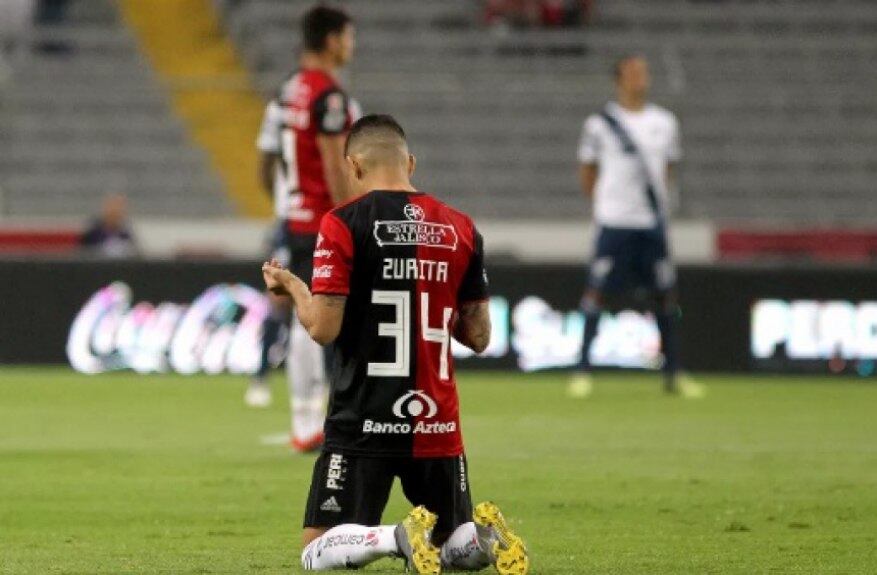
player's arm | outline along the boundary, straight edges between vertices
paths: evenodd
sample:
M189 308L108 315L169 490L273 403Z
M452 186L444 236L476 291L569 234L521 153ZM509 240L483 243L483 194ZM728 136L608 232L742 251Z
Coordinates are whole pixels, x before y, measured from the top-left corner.
M336 89L331 89L320 95L314 103L313 111L314 121L317 131L316 140L322 162L325 180L332 200L335 206L347 200L346 180L344 172L344 148L348 123L348 99L344 93Z
M459 309L458 316L454 329L454 336L459 342L477 353L483 352L487 347L490 341L491 329L491 323L489 313L489 307L487 301L476 301L462 304Z
M318 134L316 139L323 167L324 175L333 204L337 205L347 200L346 180L343 172L345 135Z
M311 291L306 283L273 261L263 265L263 273L267 287L273 292L290 296L294 301L297 315L301 323L316 342L323 345L333 342L340 332L344 316L347 296L350 292L350 276L354 254L353 241L348 226L332 212L322 218L313 264L314 271Z
M480 233L473 228L473 251L461 283L457 298L458 304L458 312L453 328L453 335L459 342L477 353L483 352L490 342L491 328L488 300L489 293L487 276L484 265L484 254L483 239Z
M266 106L256 143L257 148L260 152L260 157L258 177L262 188L269 196L273 196L276 167L281 158L282 147L281 138L281 132L283 128L282 108L276 100L272 100Z
M262 272L267 288L277 295L286 295L293 299L297 316L302 325L308 332L311 338L322 346L333 342L340 332L347 298L341 295L313 295L305 282L280 265L275 259L263 264Z
M593 198L594 191L599 172L598 163L602 147L601 133L601 127L598 117L590 116L583 125L578 150L580 188L587 199Z
M593 198L594 190L598 175L598 165L595 163L580 164L579 173L581 188L586 198L591 199Z
M259 176L260 183L263 189L268 195L273 197L274 185L274 180L276 173L276 165L280 158L279 154L271 152L264 152L260 153Z
M679 164L682 159L682 152L680 130L678 120L672 116L671 127L671 136L667 152L667 159L665 176L668 187L674 188L678 182Z

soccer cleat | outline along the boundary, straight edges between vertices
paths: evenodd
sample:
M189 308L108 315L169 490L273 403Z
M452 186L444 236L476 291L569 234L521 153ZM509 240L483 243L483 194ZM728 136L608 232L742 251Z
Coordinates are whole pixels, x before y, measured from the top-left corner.
M522 539L511 531L498 507L493 502L486 502L478 504L473 513L473 517L479 536L479 542L487 552L497 571L501 575L526 575L529 570L529 556L525 545Z
M272 402L272 396L270 388L265 381L253 380L248 387L244 399L247 406L254 408L266 408L270 406Z
M307 439L303 440L293 436L290 440L290 447L300 453L307 453L319 450L323 445L325 438L324 433L321 431Z
M571 377L568 386L568 395L573 398L582 399L589 397L593 391L593 383L591 375L587 373L577 373Z
M683 373L678 375L674 374L666 374L664 381L664 390L667 394L679 396L686 399L702 399L706 394L706 388L688 375Z
M395 537L399 552L406 559L406 569L421 575L438 575L441 571L440 550L431 543L432 530L436 524L437 516L422 506L414 508L402 522L395 527Z
M706 388L689 375L684 373L678 376L676 382L678 391L683 398L690 399L702 399L706 394Z

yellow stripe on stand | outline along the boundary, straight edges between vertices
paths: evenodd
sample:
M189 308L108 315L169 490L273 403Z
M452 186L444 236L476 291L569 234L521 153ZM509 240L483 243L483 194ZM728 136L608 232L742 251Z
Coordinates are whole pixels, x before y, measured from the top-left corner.
M258 187L255 139L265 104L253 90L246 71L221 27L211 0L121 0L120 4L125 21L138 37L142 49L158 74L164 78L171 90L174 110L185 122L193 140L205 150L225 183L233 202L244 215L255 217L270 216L271 210L270 201Z

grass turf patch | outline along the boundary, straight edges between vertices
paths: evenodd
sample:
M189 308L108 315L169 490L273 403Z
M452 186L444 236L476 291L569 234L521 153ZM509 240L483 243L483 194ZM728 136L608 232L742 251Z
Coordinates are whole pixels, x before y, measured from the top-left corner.
M701 377L709 392L702 401L663 397L657 377L640 374L601 376L592 399L576 402L565 397L564 376L466 373L459 378L473 498L497 500L531 549L534 573L874 573L877 565L877 386L856 379ZM0 369L0 573L298 573L300 524L314 457L293 455L282 445L263 445L259 439L284 432L289 421L281 377L274 378L275 402L270 410L249 410L242 405L245 379L228 376L142 376L124 372L86 378L64 369ZM395 523L408 509L397 488L385 515L385 523ZM401 573L401 562L385 560L368 567L369 572Z

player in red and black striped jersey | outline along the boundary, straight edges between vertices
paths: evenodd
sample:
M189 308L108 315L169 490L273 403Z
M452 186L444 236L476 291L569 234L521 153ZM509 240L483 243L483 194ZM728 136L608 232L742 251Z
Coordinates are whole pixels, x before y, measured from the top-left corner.
M418 573L438 573L442 568L479 569L493 563L501 573L527 573L528 561L523 542L509 530L495 505L486 502L472 510L451 347L451 336L478 353L489 344L488 290L482 240L470 217L413 188L409 179L416 166L401 128L390 116L367 116L353 125L345 149L349 186L358 196L323 217L315 251L312 288L274 261L262 267L267 285L273 292L292 295L301 322L317 342L334 345L330 402L324 449L316 463L305 516L303 566L312 570L360 566L386 555L402 555ZM378 526L395 477L399 478L406 496L416 508L399 526Z
M274 184L282 187L280 200L275 201L283 210L282 251L289 260L287 265L306 282L311 282L312 259L321 218L335 206L347 200L346 180L343 168L343 147L347 132L359 111L336 80L337 71L351 60L354 44L354 31L349 15L338 9L318 4L302 17L303 54L300 59L300 68L284 82L276 98L266 111L266 120L259 144L264 153L262 166L263 180L273 179ZM287 366L292 414L292 447L303 452L318 448L322 442L327 388L322 349L312 341L298 323L292 322ZM246 397L266 397L268 388L264 382L271 336L277 331L276 317L283 311L275 305L274 315L264 323L261 378L257 377Z

